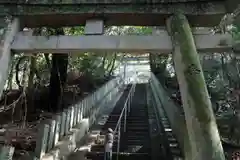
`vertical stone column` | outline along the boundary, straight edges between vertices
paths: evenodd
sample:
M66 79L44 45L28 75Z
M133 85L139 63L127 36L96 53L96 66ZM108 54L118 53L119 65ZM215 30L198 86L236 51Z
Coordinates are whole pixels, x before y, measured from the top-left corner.
M202 69L195 45L193 36L188 21L184 15L178 12L168 19L167 23L167 27L172 40L173 50L173 59L181 94L184 110L186 123L189 137L190 141L192 160L223 160L225 159L216 123L205 81Z
M10 63L11 55L11 43L13 42L14 38L14 36L19 32L20 24L19 26L19 21L16 17L12 20L7 20L3 17L1 17L0 20L0 98L2 95L3 89L6 81L8 77L8 72Z
M35 154L35 159L41 159L45 154L47 150L48 139L48 135L50 130L49 130L50 128L48 124L42 124L39 129L38 132L36 143Z

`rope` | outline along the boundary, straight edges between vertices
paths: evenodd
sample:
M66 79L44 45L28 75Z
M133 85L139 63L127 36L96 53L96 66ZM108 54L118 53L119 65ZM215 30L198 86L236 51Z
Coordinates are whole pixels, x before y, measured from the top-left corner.
M5 112L15 107L15 106L21 99L25 94L23 93L18 97L19 98L7 106L4 106L0 108L0 112Z

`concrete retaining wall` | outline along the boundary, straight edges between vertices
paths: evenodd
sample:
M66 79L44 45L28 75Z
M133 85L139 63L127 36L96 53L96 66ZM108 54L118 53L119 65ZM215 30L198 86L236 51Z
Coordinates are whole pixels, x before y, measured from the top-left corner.
M121 78L122 77L118 77L108 82L92 94L88 96L78 103L66 109L62 112L57 114L51 119L46 120L39 126L39 130L36 145L35 152L27 156L20 158L23 160L33 159L36 160L61 160L66 158L69 154L75 150L77 142L81 141L85 136L88 133L89 129L99 115L99 110L107 104L111 102L117 95L123 85Z

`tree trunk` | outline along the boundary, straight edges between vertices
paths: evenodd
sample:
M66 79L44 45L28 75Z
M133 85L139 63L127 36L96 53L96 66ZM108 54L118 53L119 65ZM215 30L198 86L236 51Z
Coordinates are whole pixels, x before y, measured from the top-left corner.
M177 13L168 20L167 26L171 36L173 45L173 58L178 81L180 88L181 95L184 108L185 118L192 151L192 160L223 160L225 159L223 150L220 138L211 104L204 77L202 69L195 45L193 36L188 21L184 15L180 13Z
M51 67L51 64L49 58L49 54L46 54L45 52L44 56L47 64L50 70Z
M151 53L149 54L150 68L153 73L154 71L153 57Z
M13 72L15 63L14 58L14 56L12 56L10 63L11 65L8 78L8 85L7 86L9 90L12 90L12 86Z
M109 78L111 76L113 71L114 71L115 67L116 57L117 59L117 52L116 54L115 52L114 57L112 61L111 67L109 71L108 76Z
M108 55L108 64L106 68L106 71L110 71L109 70L112 64L113 60L113 59L112 55Z
M34 94L35 96L34 89L34 77L37 69L36 68L36 59L33 55L31 58L30 56L30 71L28 79L28 85L27 96L28 112L31 113L35 110L34 101Z
M36 71L36 61L35 57L31 56L33 57L30 57L30 72L28 80L28 90L31 91L27 93L31 93L32 89L33 91L34 85L34 78Z
M103 58L101 67L104 72L105 66L105 60L106 62L107 53L105 53Z
M53 54L52 57L52 61L51 65L52 65L51 71L50 84L50 97L50 106L49 111L54 111L54 112L62 110L62 99L63 89L64 89L67 78L68 57L68 55L66 54ZM56 35L64 35L64 33L63 29L59 29L56 31Z

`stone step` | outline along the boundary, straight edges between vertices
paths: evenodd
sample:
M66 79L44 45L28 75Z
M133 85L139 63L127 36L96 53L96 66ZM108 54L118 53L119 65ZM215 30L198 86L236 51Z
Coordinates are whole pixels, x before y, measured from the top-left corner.
M169 137L168 140L170 143L178 143L176 138L172 137Z
M147 119L148 117L147 118L147 113L138 113L136 114L131 114L133 115L129 114L128 117L137 117Z
M133 124L144 125L148 125L148 121L136 120L128 120L127 118L127 122L126 120L127 124L132 125ZM113 120L109 120L104 124L113 124L118 122L119 121ZM124 121L120 122L123 124L124 124Z
M149 130L148 128L142 128L139 126L136 127L132 127L127 129L127 132L134 131L135 132L139 131L140 133L140 131L143 132L147 132L148 134Z
M134 160L132 159L144 160L151 159L151 158L150 154L146 153L125 153L123 152L119 154L118 157L119 160ZM104 152L90 152L86 154L86 157L89 159L99 160L103 160L104 156ZM117 153L113 152L112 159L112 160L116 160L117 158Z
M149 135L149 132L148 131L144 132L140 131L130 131L132 130L126 132L126 134L130 136L137 136L142 137L140 136L145 136Z
M170 149L173 155L178 156L176 155L180 156L181 154L181 152L179 148L172 148Z
M148 121L148 117L136 116L128 116L127 119L129 121L138 120L143 122L147 122Z
M93 145L95 146L91 146L91 152L104 152L105 148L104 145ZM113 145L113 151L117 151L117 143L116 141Z
M129 115L134 115L132 116L137 115L146 115L147 113L148 112L144 109L145 110L131 110L130 108L130 112Z
M114 115L110 115L107 120L108 121L118 121L118 120L120 116L120 114L116 114Z
M146 139L146 136L148 136L148 134L142 134L136 135L125 133L127 134L123 136L125 136L129 139Z
M170 125L169 121L164 121L166 120L160 122L163 124L165 124Z
M141 140L133 139L135 140L128 139L124 142L123 146L135 145L143 146L144 145L148 143L150 142L148 141L144 140L146 141ZM124 144L125 144L126 145L124 145Z
M133 126L134 125L139 126L137 125L145 127L149 125L149 124L145 122L133 121L127 121L127 125L129 126Z

